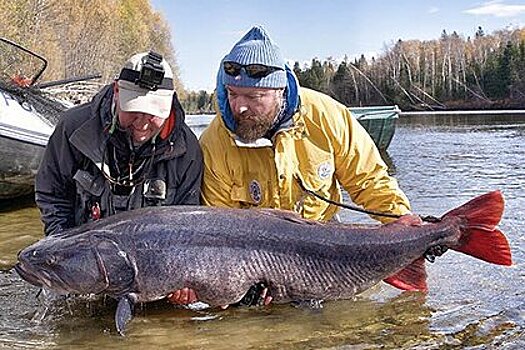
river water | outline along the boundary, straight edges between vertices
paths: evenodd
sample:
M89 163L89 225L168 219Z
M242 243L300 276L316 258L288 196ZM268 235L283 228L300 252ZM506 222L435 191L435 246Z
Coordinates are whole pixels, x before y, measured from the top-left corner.
M0 348L32 349L151 348L188 349L443 349L525 349L525 225L522 221L525 217L525 118L483 116L401 117L387 156L394 174L411 201L414 211L422 214L439 215L482 193L497 189L502 191L506 199L506 208L500 227L510 240L514 262L511 268L491 265L461 254L450 252L427 266L429 291L426 295L419 293L400 292L382 283L353 300L324 303L321 309L277 305L256 309L231 308L225 311L209 310L194 311L179 309L164 302L157 302L138 308L125 337L116 336L113 323L114 300L54 299L45 310L43 295L35 288L24 283L11 268L15 261L17 251L41 237L42 227L31 198L2 204L0 214ZM360 214L342 211L343 221L370 222ZM188 117L198 134L205 117Z

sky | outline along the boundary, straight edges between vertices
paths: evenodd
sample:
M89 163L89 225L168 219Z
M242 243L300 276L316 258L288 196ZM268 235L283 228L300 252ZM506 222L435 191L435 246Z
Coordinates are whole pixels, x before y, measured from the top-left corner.
M399 39L406 40L430 40L439 38L444 29L449 33L455 31L464 37L473 36L480 25L487 35L499 29L525 27L525 0L504 0L486 1L464 0L359 0L151 0L153 8L164 16L171 29L173 45L183 84L188 89L213 91L220 61L240 38L254 25L262 25L280 48L283 55L292 65L296 61L305 64L316 58L322 61L330 57L339 60L346 56L352 59L363 54L368 57L378 56Z

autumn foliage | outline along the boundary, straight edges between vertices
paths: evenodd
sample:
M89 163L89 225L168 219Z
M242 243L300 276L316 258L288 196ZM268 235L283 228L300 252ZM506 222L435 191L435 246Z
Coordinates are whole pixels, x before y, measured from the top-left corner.
M104 82L110 81L119 71L124 62L135 53L152 49L164 55L174 69L176 87L182 92L182 85L178 76L178 69L173 52L169 27L163 17L151 7L149 0L0 0L0 36L15 42L45 57L50 63L42 78L43 81L57 80L83 76L96 73L101 74Z

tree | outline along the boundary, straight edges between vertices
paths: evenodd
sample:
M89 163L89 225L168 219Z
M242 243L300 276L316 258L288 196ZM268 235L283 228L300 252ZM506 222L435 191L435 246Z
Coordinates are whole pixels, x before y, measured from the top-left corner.
M481 26L478 26L478 28L475 34L475 35L476 38L480 38L484 36L485 36L485 34Z
M67 1L55 0L0 0L0 34L46 57L49 65L42 80L55 80L81 76L86 74L100 73L104 82L111 81L127 58L136 53L152 49L164 55L171 64L175 74L174 83L179 91L183 91L171 42L169 27L161 15L153 10L148 0L71 0Z

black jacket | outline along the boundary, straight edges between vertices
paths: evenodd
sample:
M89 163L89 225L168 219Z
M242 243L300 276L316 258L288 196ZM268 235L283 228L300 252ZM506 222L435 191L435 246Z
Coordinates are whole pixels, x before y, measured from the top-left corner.
M113 98L113 88L109 84L97 94L91 102L68 110L56 127L50 138L36 177L35 190L36 202L41 212L47 235L119 212L147 206L160 205L195 205L199 204L203 165L202 153L197 138L184 122L185 114L175 93L173 100L173 108L175 112L175 125L169 136L163 140L158 136L154 142L148 142L137 150L128 144L130 141L122 131L109 133L112 121L111 109ZM132 163L145 166L140 172L141 181L133 187L122 187L113 185L106 178L101 170L102 163L111 164L108 157L108 149L112 149L120 163L124 161L127 167L129 159L133 159Z

